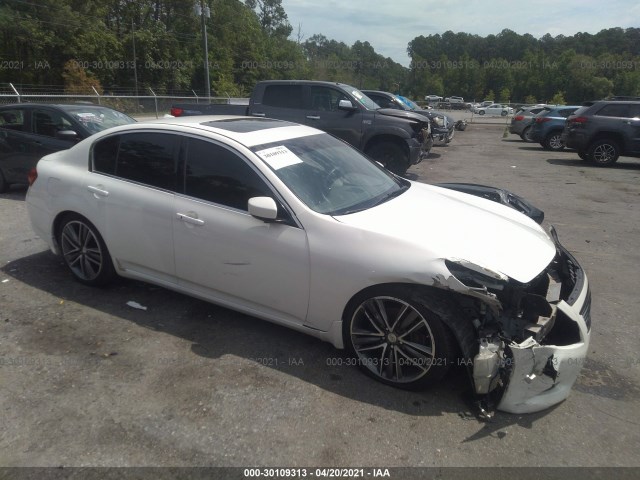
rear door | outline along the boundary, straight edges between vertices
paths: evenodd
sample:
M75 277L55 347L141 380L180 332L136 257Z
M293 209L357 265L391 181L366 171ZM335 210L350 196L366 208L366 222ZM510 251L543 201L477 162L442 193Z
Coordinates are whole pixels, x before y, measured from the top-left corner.
M86 194L87 208L92 208L91 218L102 235L117 268L161 284L171 285L176 283L172 233L175 191L177 183L180 136L163 132L137 131L133 133L108 136L97 142L92 148L92 167L86 178Z
M250 106L250 115L254 116L271 118L298 123L304 123L304 97L303 86L299 84L267 84L259 88L264 88L261 95L259 90L255 96L260 98L261 103L255 103Z

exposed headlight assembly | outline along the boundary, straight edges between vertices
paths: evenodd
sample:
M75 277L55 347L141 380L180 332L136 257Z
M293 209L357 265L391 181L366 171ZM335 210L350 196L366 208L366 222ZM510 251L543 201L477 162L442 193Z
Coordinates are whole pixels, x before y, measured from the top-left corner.
M509 278L505 275L462 259L446 259L445 264L454 277L467 287L475 289L480 288L485 288L495 290L503 290Z

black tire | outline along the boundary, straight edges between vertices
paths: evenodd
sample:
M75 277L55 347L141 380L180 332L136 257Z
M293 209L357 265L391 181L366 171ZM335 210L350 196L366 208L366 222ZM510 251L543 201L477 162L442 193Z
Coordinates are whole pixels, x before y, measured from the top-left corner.
M485 111L483 110L481 110L477 113L480 115L485 115Z
M618 144L614 141L607 139L600 139L592 143L587 150L587 156L590 162L598 166L607 166L611 165L617 161L620 154L620 150Z
M395 143L386 141L375 144L366 152L370 157L379 162L386 168L397 175L401 175L405 174L409 166L409 159L403 148Z
M503 117L507 115L507 111L501 111L501 116L503 116Z
M533 141L531 137L531 133L532 129L531 126L529 126L524 129L520 136L523 141L527 142L532 143Z
M552 132L547 135L542 143L543 147L547 150L556 151L562 151L565 147L564 143L562 140L560 131Z
M59 224L57 235L58 243L65 263L77 281L90 286L100 286L105 285L112 281L116 275L112 260L103 239L93 224L80 215L72 213L66 215Z
M585 151L577 151L578 155L582 160L589 161L590 159L588 155Z
M343 334L346 348L353 359L366 374L383 383L399 388L410 390L421 390L439 381L454 363L459 350L453 334L431 306L429 297L408 287L396 286L381 286L364 292L353 299L345 313Z
M1 171L0 172L0 193L4 193L8 189L9 185L5 180L5 179Z

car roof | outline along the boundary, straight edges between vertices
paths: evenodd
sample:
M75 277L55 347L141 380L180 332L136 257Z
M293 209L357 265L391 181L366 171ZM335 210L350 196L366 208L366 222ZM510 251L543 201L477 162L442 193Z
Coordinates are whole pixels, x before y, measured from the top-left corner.
M314 128L276 119L242 116L218 115L174 117L168 116L160 119L140 122L111 129L107 132L120 133L152 128L160 126L173 131L200 133L215 133L226 137L248 147L308 136L326 133ZM170 127L179 127L174 130Z

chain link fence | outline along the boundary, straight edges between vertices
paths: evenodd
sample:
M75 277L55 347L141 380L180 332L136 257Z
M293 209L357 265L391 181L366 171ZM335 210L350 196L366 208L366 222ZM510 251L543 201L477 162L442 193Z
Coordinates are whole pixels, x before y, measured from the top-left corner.
M10 83L1 83L0 88L0 105L19 103L91 104L109 107L132 116L142 116L159 118L169 113L172 105L176 103L187 103L242 104L248 104L248 99L244 98L224 97L213 97L199 96L195 91L187 92L180 92L176 95L158 95L149 87L147 95L136 95L126 91L109 92L101 94L96 90L92 88L94 94L73 94L65 93L63 87L42 85L36 86L22 85L17 87Z

